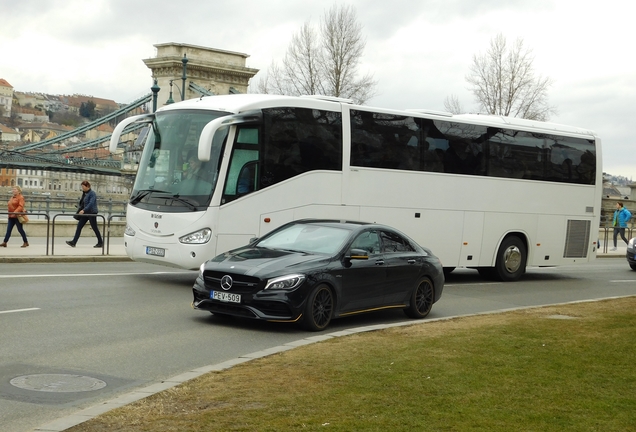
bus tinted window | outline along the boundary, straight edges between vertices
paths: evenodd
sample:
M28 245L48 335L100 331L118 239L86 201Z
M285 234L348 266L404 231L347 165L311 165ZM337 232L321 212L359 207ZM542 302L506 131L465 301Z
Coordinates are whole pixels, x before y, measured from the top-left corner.
M549 134L535 133L449 121L433 120L413 117L363 111L351 111L352 138L351 166L438 172L458 174L539 180L594 185L596 172L596 158L595 141Z
M300 108L276 108L263 110L262 145L262 163L260 187L266 187L303 173L314 170L342 170L342 122L340 113Z

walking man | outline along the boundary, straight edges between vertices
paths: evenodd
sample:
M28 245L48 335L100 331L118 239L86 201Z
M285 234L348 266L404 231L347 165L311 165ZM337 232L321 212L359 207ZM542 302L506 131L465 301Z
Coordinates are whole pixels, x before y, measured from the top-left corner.
M65 241L69 246L74 247L79 239L82 229L88 221L90 223L91 227L95 233L98 243L93 247L102 249L103 245L102 237L100 233L95 215L98 213L97 198L96 193L92 191L90 183L86 180L81 183L83 194L80 200L78 210L75 218L78 219L78 223L74 237L71 241ZM81 216L85 214L91 216Z

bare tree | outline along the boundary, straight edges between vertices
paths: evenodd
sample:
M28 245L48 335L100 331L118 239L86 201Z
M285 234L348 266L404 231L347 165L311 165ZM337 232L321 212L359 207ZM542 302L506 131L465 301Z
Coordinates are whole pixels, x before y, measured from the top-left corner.
M465 79L472 85L472 91L481 109L490 114L518 117L528 119L546 121L550 115L556 113L555 108L549 105L547 99L547 91L553 82L547 77L535 76L533 69L533 61L532 50L524 48L523 39L518 39L511 48L508 48L506 39L502 34L498 34L495 38L491 40L490 47L484 55L474 55L470 73Z
M446 97L444 103L445 110L453 114L460 114L464 112L465 112L458 97L456 95L452 94L452 95Z
M362 27L357 21L355 10L352 6L334 6L322 16L319 33L306 22L298 33L294 35L281 66L274 61L270 67L266 76L257 83L257 90L262 93L268 93L292 95L319 94L353 99L356 103L363 103L375 94L376 83L370 73L358 79L358 68L366 43L362 36Z

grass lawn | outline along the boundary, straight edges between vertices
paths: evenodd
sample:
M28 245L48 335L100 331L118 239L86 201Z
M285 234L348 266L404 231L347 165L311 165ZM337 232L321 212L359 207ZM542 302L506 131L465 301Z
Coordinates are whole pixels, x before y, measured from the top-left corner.
M636 431L636 296L622 299L532 309L506 313L428 322L415 320L412 325L336 338L239 365L225 371L208 374L179 386L110 412L72 428L68 432L112 431L473 431Z

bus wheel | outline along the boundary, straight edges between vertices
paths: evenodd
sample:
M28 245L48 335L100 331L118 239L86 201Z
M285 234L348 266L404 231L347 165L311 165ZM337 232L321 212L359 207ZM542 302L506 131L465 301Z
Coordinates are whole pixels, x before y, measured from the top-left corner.
M517 280L525 273L527 257L527 252L524 243L517 236L512 236L504 239L498 251L496 263L494 270L495 276L502 281L513 281Z
M410 299L410 303L408 307L404 309L404 312L408 317L418 319L426 317L429 313L432 307L434 300L434 288L430 279L424 278L419 282L418 286L414 289Z
M307 330L312 331L320 331L326 328L332 319L334 307L334 300L333 295L329 287L325 284L321 284L312 291L306 303L302 322L302 326Z

